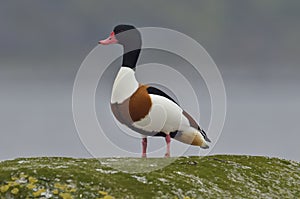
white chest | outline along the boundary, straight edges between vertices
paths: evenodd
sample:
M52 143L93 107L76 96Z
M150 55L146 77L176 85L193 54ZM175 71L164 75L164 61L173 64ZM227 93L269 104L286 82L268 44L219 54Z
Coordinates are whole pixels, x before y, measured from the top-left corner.
M131 68L125 67L121 67L121 68L118 73L114 82L112 92L111 101L112 105L113 103L117 103L119 104L126 100L128 98L138 89L139 85L135 77L135 72Z

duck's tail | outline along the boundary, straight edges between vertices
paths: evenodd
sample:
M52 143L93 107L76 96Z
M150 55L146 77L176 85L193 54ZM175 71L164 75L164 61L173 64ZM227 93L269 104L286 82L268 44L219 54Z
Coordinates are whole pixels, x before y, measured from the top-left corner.
M204 131L203 132L199 131L196 129L191 127L187 130L179 132L178 132L174 138L175 139L179 141L190 145L199 146L204 149L210 148L207 142L211 142L210 141L207 137ZM204 136L203 134L204 132Z

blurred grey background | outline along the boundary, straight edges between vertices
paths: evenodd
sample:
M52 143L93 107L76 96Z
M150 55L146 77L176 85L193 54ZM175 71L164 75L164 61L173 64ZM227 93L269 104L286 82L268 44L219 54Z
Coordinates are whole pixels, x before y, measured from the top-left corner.
M300 161L299 129L300 109L300 48L299 44L300 26L300 1L289 0L283 1L279 0L217 1L140 1L136 0L112 1L54 1L46 0L8 1L0 0L0 7L0 160L34 156L58 156L91 157L81 142L75 128L72 116L72 89L77 70L85 57L97 44L97 40L105 38L116 24L123 23L133 24L138 27L155 26L174 29L188 35L198 41L209 53L221 71L226 87L228 101L226 122L222 134L210 154L242 154L272 156ZM140 151L140 142L136 141L130 145ZM155 148L155 142L163 143L163 140L154 139L151 147ZM202 116L206 126L210 117Z

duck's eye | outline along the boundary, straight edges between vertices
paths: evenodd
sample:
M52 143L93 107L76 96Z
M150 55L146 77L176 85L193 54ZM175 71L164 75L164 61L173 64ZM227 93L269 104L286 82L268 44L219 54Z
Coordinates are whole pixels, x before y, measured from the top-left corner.
M112 38L109 38L110 41Z

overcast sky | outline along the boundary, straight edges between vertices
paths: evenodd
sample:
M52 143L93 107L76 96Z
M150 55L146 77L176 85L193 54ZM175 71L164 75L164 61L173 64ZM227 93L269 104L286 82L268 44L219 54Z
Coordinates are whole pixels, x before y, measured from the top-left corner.
M97 46L97 41L106 37L118 23L134 24L138 27L157 26L177 30L195 39L206 49L217 65L223 77L227 94L227 115L224 129L209 154L245 154L278 157L300 161L299 129L300 107L300 75L299 40L300 2L273 0L265 1L191 1L187 3L183 1L155 1L141 2L136 0L124 1L114 4L110 1L63 1L59 3L52 1L14 1L0 1L0 89L1 93L0 108L0 160L11 159L18 157L53 156L92 157L81 141L75 127L72 115L72 89L76 74L82 62L91 50ZM120 148L133 153L133 156L138 156L141 149L140 138L121 136L118 125L105 127L111 128L109 137L112 142L117 142ZM206 87L201 78L193 77L191 83L200 86L197 95L200 100L201 120L202 126L207 129L210 118L210 103ZM154 59L159 59L174 66L184 64L181 60L160 52L147 51L143 55L143 60L150 63ZM112 79L108 78L98 85L97 98L100 102L102 97L110 98L102 93L108 93ZM150 141L149 152L164 147L164 139L154 137ZM184 146L174 142L172 151L175 155ZM110 105L98 102L97 107L98 119L101 120L101 107ZM199 155L199 148L190 148L186 155ZM123 156L129 154L115 151L112 155ZM165 151L161 150L154 155L163 156ZM193 104L186 104L187 109L193 110ZM139 78L143 79L142 67L139 71ZM106 121L114 118L107 116ZM184 96L177 96L180 100Z

